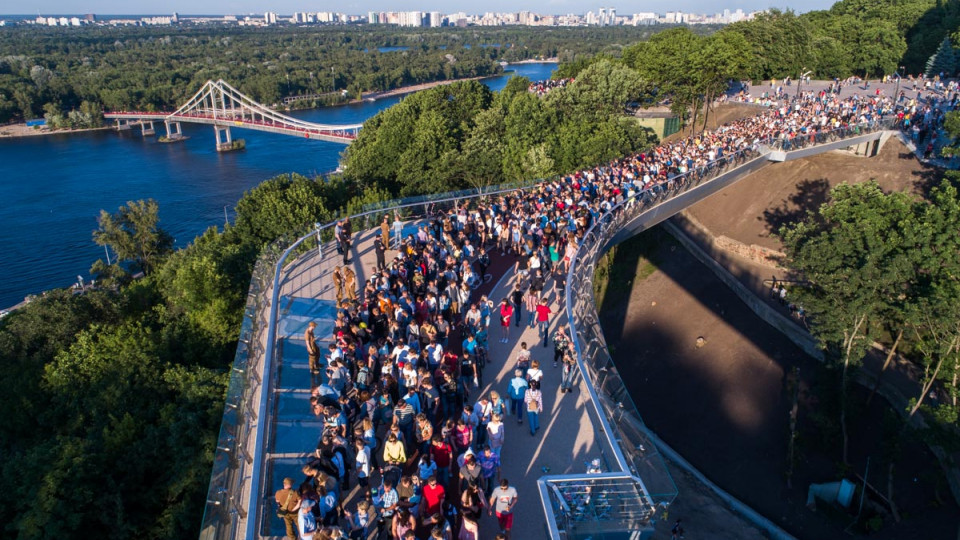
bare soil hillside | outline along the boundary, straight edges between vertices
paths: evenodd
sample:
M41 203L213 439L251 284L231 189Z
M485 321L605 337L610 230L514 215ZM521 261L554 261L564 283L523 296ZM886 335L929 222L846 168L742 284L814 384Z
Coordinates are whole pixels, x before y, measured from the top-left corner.
M774 249L780 249L780 243L774 234L783 224L796 221L825 201L830 188L841 183L857 183L875 179L885 191L906 191L922 193L939 177L935 170L921 164L897 138L891 138L883 147L878 156L871 158L857 157L847 153L835 152L773 165L741 180L727 189L688 209L689 213L717 235L723 235L747 244L755 244Z

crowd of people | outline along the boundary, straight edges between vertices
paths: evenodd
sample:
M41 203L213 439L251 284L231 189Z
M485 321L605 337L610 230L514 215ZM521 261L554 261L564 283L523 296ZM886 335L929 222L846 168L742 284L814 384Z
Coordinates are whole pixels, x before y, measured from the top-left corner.
M553 89L562 88L573 82L574 78L563 78L559 79L551 79L532 82L528 88L529 92L533 93L540 97L548 93Z
M331 335L317 336L314 323L304 333L312 379L311 409L324 425L299 481L288 477L274 498L290 539L364 538L477 540L482 513L497 515L498 538L510 538L518 492L501 473L502 461L526 459L511 453L504 426L509 422L526 423L530 437L539 437L546 371L555 370L559 396L575 391L576 353L569 331L556 316L562 310L566 275L582 237L594 221L640 191L675 180L677 176L774 140L789 141L894 115L894 102L882 96L845 97L825 91L804 93L754 116L646 151L504 195L460 205L410 225L386 216L373 243L377 261L361 284L352 269L349 220L339 224L336 234L344 263L335 276L338 310ZM488 271L501 274L513 269L516 282L500 300L490 298ZM484 385L484 372L490 365L513 374L499 387ZM490 347L491 331L504 344L516 343L509 357L493 358ZM537 328L537 341L524 342L518 327ZM350 495L353 483L360 487L357 496Z

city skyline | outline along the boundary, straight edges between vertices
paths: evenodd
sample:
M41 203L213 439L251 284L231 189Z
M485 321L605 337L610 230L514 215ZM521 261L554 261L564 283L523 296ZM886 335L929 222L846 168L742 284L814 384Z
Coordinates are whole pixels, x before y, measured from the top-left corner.
M81 4L71 0L43 0L37 1L15 0L5 5L3 15L79 15L89 13L108 15L151 15L178 12L182 15L243 15L270 12L287 15L298 12L321 11L335 11L356 14L365 14L370 11L431 11L476 13L529 11L545 15L582 14L610 5L620 13L681 11L696 13L714 13L726 9L750 12L772 8L789 9L799 12L830 8L834 0L815 0L811 2L800 2L784 0L736 0L720 3L703 0L686 0L670 3L639 1L609 3L592 0L551 0L521 3L499 0L479 4L475 2L443 2L436 0L388 0L350 1L342 3L316 3L303 0L282 0L278 1L248 0L232 1L214 0L200 4L184 0L175 0L167 2L142 2L133 3L116 0L93 0Z

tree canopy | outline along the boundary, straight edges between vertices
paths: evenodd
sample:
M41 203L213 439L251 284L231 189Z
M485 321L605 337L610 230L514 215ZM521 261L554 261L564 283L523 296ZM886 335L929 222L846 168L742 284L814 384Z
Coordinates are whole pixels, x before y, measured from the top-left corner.
M652 141L651 135L633 120L621 116L628 102L645 100L649 88L637 73L618 62L603 60L591 63L581 71L576 81L541 98L527 91L529 80L513 78L506 88L496 95L479 82L467 81L433 88L413 95L369 120L344 155L344 177L363 187L377 187L395 195L406 196L541 178L599 164L643 148Z

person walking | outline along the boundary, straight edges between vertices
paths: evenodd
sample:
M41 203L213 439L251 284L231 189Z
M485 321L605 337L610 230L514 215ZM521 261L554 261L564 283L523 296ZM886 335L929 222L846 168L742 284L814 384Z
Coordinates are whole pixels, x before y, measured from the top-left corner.
M524 396L524 401L526 408L531 436L535 436L539 428L539 415L543 408L542 397L542 393L540 390L540 382L537 380L531 380Z
M283 479L283 488L279 490L275 493L275 500L278 505L277 515L283 520L285 527L286 537L291 540L297 540L298 536L298 510L301 504L301 500L296 490L293 489L294 480L288 477Z
M523 419L524 401L526 392L529 386L527 381L524 376L524 371L517 368L514 372L514 378L510 380L507 393L510 399L511 411L516 415L518 424L523 424Z
M543 346L544 348L548 347L549 335L549 319L551 314L553 313L548 304L547 298L543 297L536 307L536 319L539 335L543 342Z
M460 532L458 536L458 540L479 540L479 520L482 515L482 511L484 503L484 497L477 484L471 483L462 491L461 500L461 506L462 524Z
M498 521L500 532L509 540L513 523L513 511L518 499L518 494L516 489L510 485L508 479L502 478L498 487L491 491L489 503L489 511L490 515L495 513Z
M573 388L573 380L575 375L576 363L573 353L568 351L563 357L563 364L562 368L560 389L561 393L565 393L572 392Z
M510 321L514 314L514 310L505 297L501 302L499 311L502 331L501 343L509 343Z
M537 293L531 286L524 296L525 307L528 312L528 319L527 326L530 328L534 328L537 322L537 316L538 302L539 298Z
M573 350L572 343L567 335L567 331L565 327L561 327L556 332L553 339L554 341L554 358L553 363L554 367L558 367L558 362L563 359L567 353Z
M522 312L524 301L524 292L521 285L519 276L518 276L516 285L510 296L516 316L516 326L520 327L521 324Z

